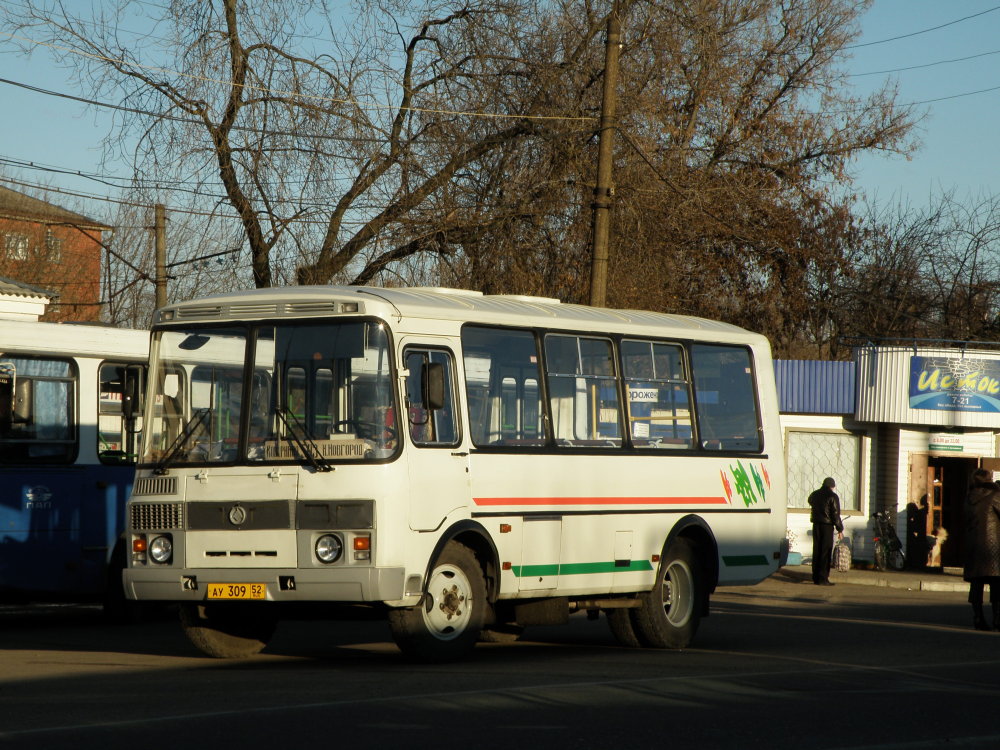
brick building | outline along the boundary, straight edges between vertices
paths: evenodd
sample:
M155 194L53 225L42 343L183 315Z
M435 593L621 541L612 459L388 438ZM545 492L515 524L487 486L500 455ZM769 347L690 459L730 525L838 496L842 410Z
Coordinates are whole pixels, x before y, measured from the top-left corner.
M100 269L103 232L111 228L94 220L52 204L0 186L0 276L46 290L53 298L42 319L48 321L97 321L100 313Z

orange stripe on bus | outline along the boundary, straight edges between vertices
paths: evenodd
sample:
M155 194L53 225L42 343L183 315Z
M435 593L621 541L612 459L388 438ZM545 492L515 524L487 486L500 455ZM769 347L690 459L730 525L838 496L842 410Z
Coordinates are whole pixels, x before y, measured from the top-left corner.
M671 505L706 505L727 504L726 497L494 497L489 498L474 498L475 505L483 506L518 505Z

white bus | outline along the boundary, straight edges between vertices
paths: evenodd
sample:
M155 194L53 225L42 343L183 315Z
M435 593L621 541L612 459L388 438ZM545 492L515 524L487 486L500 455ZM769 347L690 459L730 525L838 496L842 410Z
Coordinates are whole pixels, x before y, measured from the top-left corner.
M782 564L786 506L783 452L769 347L765 338L727 324L688 317L560 304L557 300L425 288L393 289L329 286L260 290L169 305L158 312L152 338L144 443L127 517L130 556L124 579L129 598L179 602L184 631L201 650L213 656L245 656L263 649L289 604L324 601L385 607L394 639L405 653L424 660L457 659L479 640L514 640L525 625L565 622L572 612L605 613L616 637L625 645L678 649L690 643L716 585L758 583Z
M105 597L105 603L118 607L123 604L122 575L126 554L122 539L125 502L133 480L141 423L139 404L148 354L149 332L80 324L0 320L0 569L0 599Z

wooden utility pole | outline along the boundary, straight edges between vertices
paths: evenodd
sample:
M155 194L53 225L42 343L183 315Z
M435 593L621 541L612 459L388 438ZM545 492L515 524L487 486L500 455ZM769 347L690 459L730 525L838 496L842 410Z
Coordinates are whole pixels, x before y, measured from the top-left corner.
M618 0L614 0L607 24L606 54L602 98L602 110L600 124L597 175L594 191L592 229L592 260L590 302L591 306L602 307L606 306L607 270L608 265L610 216L613 192L612 179L613 140L615 124L616 90L618 75L621 31Z
M161 204L155 204L154 238L155 260L155 305L158 310L167 304L166 243L165 218L165 206Z

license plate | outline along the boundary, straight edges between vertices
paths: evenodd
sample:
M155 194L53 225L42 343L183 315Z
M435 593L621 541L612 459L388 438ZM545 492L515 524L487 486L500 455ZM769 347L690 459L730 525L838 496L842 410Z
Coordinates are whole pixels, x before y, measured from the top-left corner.
M207 598L212 599L237 600L266 600L266 585L262 583L208 583Z

